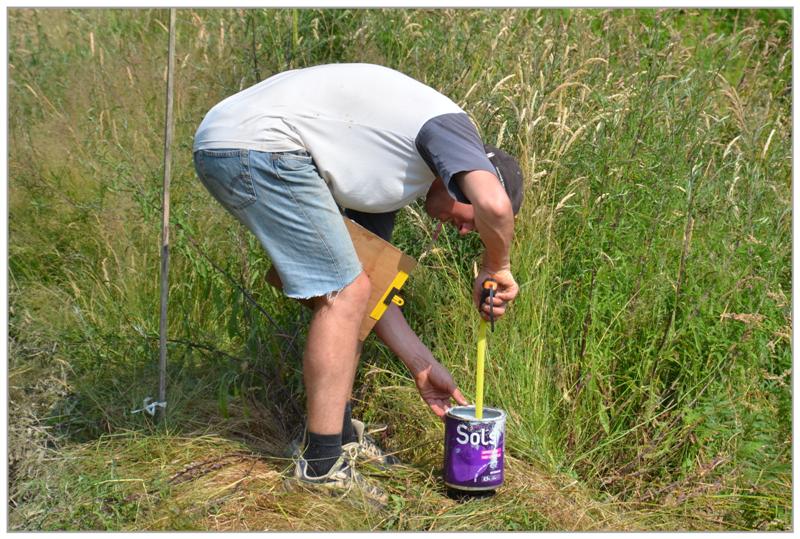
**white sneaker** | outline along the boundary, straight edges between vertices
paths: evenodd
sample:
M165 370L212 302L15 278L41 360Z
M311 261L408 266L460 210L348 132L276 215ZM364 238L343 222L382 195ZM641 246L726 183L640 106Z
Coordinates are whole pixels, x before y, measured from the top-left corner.
M326 492L337 497L354 496L359 497L371 504L382 508L388 500L386 493L379 487L370 483L351 466L348 458L343 454L337 460L331 468L325 475L317 477L309 475L310 470L307 461L302 457L296 461L293 477L287 479L284 483L287 489L292 491L303 490L314 492Z
M355 419L351 419L356 436L356 441L343 445L343 452L355 463L372 465L380 469L384 470L390 466L400 464L400 460L392 454L385 452L367 432L365 423ZM305 446L307 432L305 428L302 434L290 443L286 456L298 460L302 454L302 450Z

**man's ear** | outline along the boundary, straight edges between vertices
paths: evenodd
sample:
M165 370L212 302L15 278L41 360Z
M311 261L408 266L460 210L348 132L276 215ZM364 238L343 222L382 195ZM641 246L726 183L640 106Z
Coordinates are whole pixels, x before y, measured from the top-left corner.
M429 215L433 215L437 202L437 194L443 189L443 185L440 178L436 177L430 186L426 194L424 206L426 211Z
M441 178L437 176L432 183L430 187L428 192L444 191L446 189L443 182Z

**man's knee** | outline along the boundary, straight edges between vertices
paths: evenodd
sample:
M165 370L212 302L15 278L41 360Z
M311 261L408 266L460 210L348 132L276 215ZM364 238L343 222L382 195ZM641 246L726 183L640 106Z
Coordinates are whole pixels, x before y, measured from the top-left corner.
M368 300L371 292L371 283L369 278L366 273L362 271L352 282L340 290L316 298L315 307L320 308L329 308L335 306L337 302L343 302L354 307L366 309Z
M348 290L349 293L352 293L358 303L366 304L371 292L372 285L370 280L365 271L362 271L354 281L343 290Z

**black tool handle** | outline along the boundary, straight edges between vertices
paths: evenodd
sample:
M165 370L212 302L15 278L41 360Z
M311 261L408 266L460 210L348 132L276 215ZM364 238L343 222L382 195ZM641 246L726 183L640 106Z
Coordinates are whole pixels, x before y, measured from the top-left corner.
M498 282L491 278L487 278L482 282L481 299L481 306L487 298L489 299L490 311L490 316L491 330L494 331L494 317L493 308L494 304L493 299L498 286Z

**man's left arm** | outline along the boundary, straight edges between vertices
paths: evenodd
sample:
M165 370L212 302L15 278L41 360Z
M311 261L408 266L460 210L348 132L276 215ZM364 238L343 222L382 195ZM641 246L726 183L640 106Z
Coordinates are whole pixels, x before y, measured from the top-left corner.
M450 374L434 357L430 350L424 345L405 319L400 308L391 303L379 321L375 324L373 331L406 366L412 375L420 395L433 412L442 418L450 406L451 398L461 405L466 405L467 401L458 389ZM345 215L386 241L390 241L394 225L395 212L373 214L347 209Z
M456 385L447 369L441 365L408 324L399 308L395 305L390 305L374 328L375 333L406 366L412 374L419 393L423 399L437 416L443 417L451 404L451 398L455 400L460 406L469 404Z

